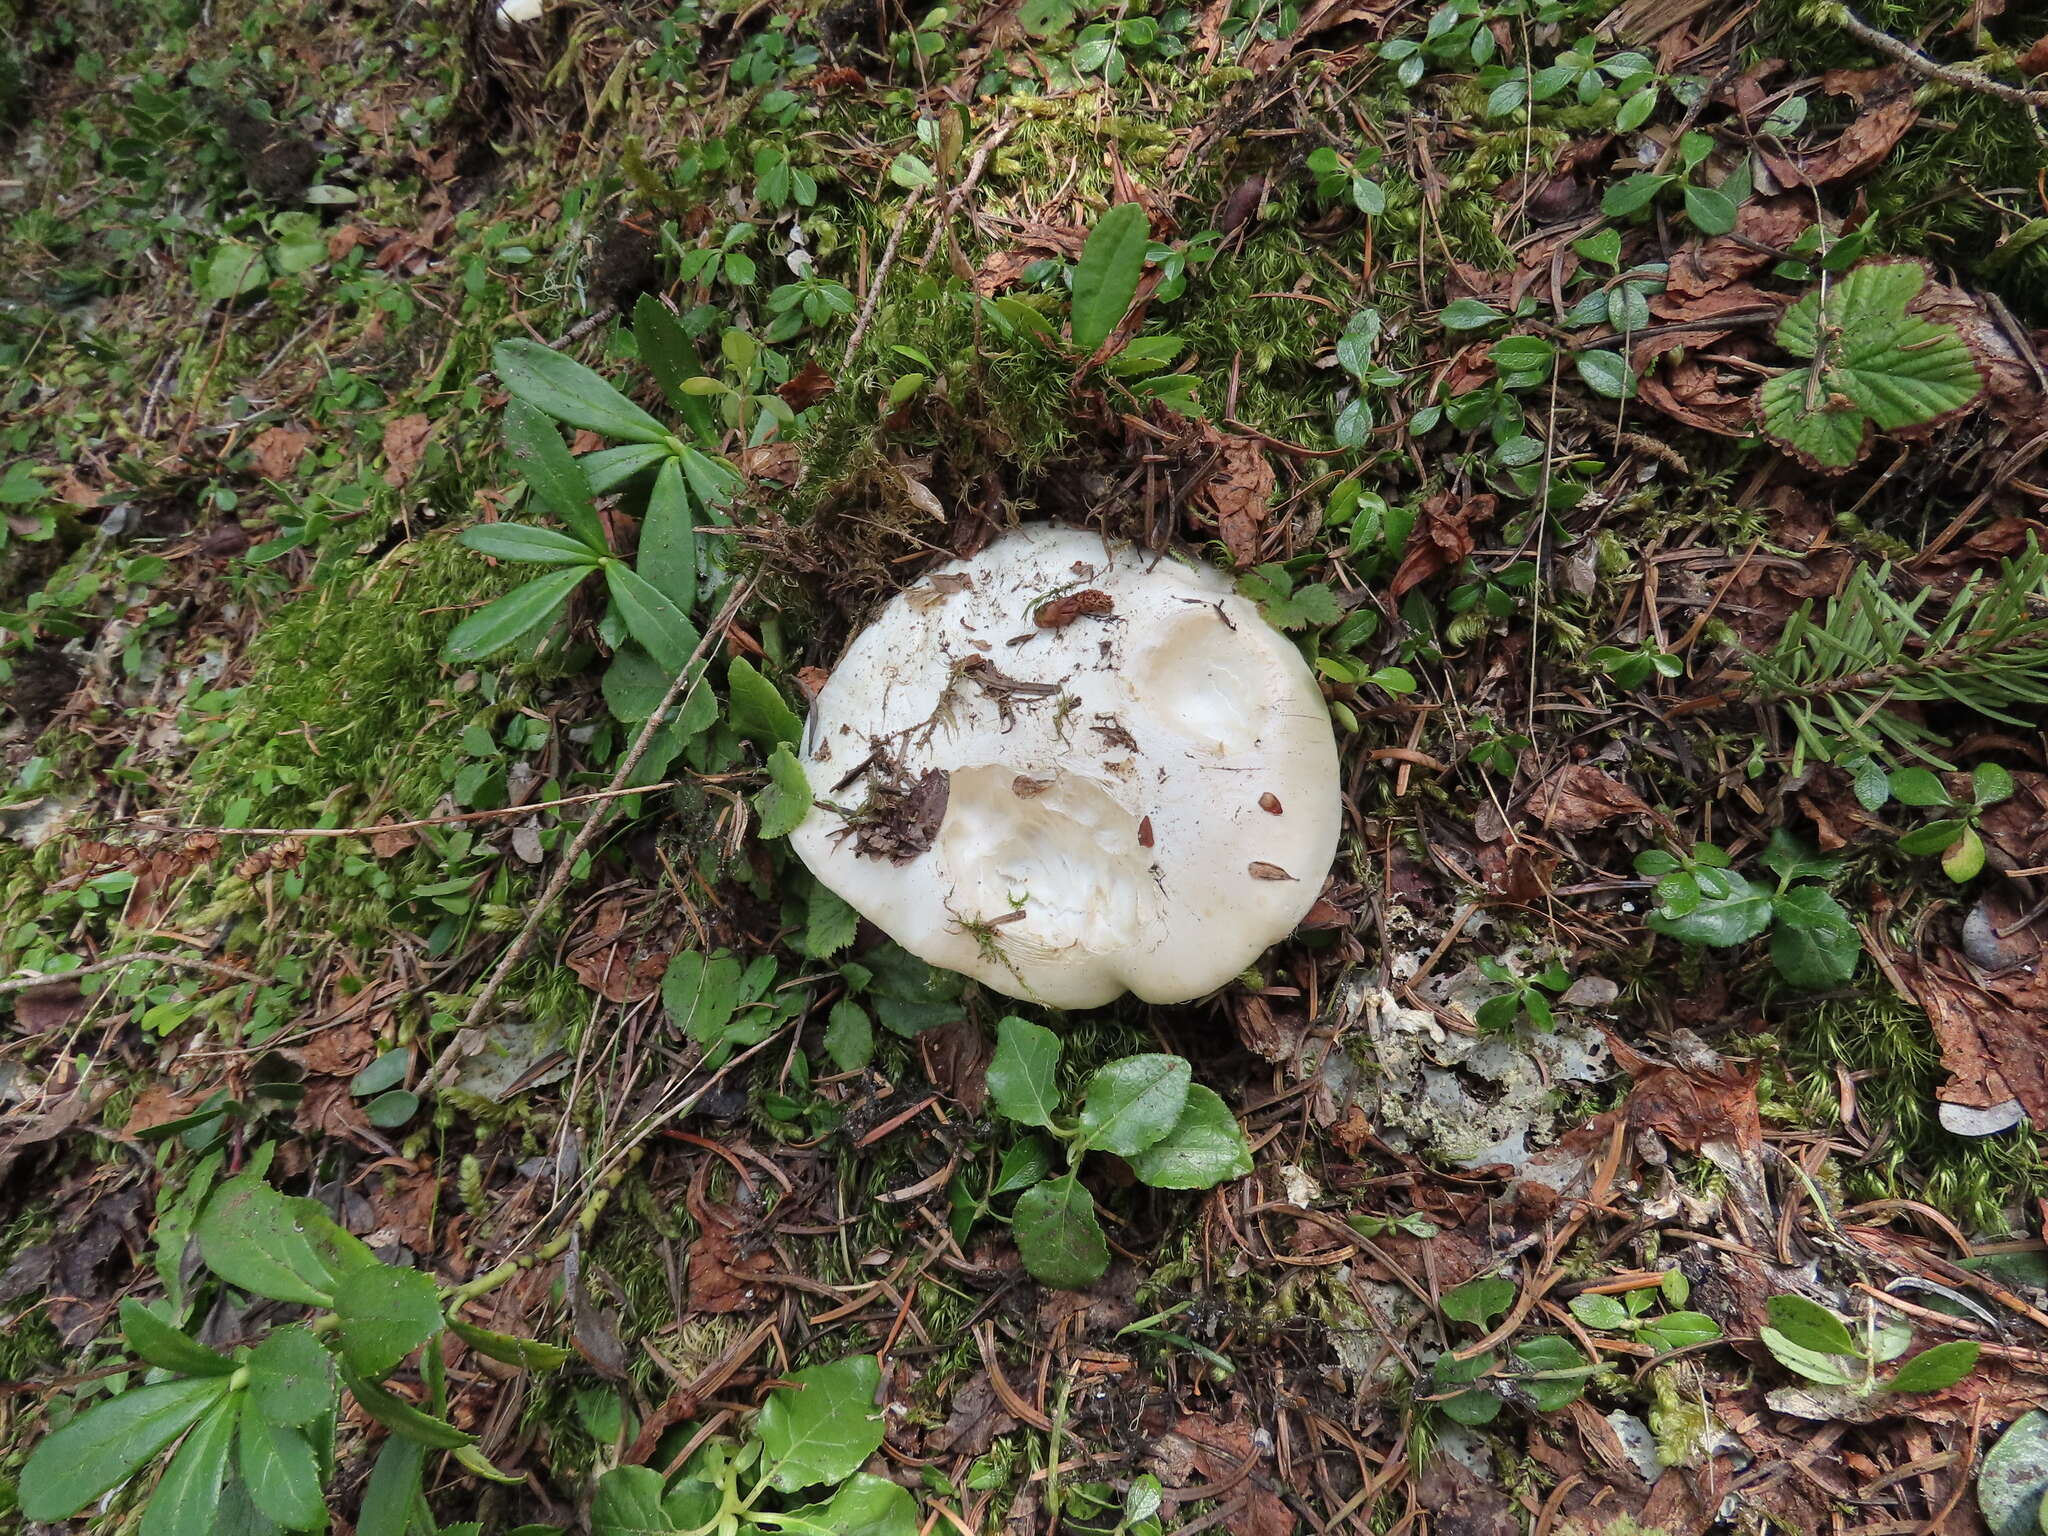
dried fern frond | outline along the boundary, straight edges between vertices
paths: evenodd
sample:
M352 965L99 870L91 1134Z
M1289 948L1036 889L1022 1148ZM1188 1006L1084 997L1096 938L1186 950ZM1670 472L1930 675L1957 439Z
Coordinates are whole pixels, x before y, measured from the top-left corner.
M1826 761L1864 754L1894 765L1906 757L1943 769L1951 768L1929 748L1940 739L1933 730L1895 711L1895 705L1953 703L1985 717L2027 729L2038 728L2048 705L2048 556L2031 536L2025 551L2003 562L1996 577L1973 579L1942 609L1931 588L1903 598L1886 590L1892 567L1858 568L1843 591L1817 614L1811 601L1794 614L1771 652L1750 658L1751 695L1783 707L1797 731L1794 771L1810 756Z

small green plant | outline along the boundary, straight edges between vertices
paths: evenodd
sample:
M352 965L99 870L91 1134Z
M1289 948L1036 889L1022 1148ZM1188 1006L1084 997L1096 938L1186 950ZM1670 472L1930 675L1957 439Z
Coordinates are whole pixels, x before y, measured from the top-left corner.
M1610 218L1622 218L1644 212L1670 192L1679 191L1685 216L1697 231L1708 236L1725 235L1735 228L1740 206L1752 194L1753 171L1746 158L1717 185L1709 186L1699 179L1716 146L1713 135L1696 131L1685 134L1678 144L1678 169L1674 171L1648 171L1635 173L1612 185L1602 197L1601 212Z
M1914 261L1870 261L1815 289L1786 312L1773 336L1779 348L1810 360L1805 367L1786 370L1765 381L1756 400L1764 433L1813 468L1840 472L1865 456L1874 433L1928 425L1966 410L1984 390L1984 379L1962 335L1953 327L1907 312L1928 281L1925 267Z
M881 1378L879 1362L870 1354L798 1370L761 1405L743 1434L709 1437L670 1476L647 1466L616 1466L599 1478L590 1513L592 1536L710 1536L741 1532L823 1536L856 1531L866 1536L916 1536L920 1523L914 1498L901 1484L859 1470L883 1443L885 1429L877 1399Z
M1677 655L1662 651L1646 642L1633 648L1610 646L1597 647L1587 655L1588 663L1599 669L1621 687L1631 689L1638 688L1652 677L1673 678L1683 675L1684 663Z
M449 1422L446 1370L434 1340L449 1330L480 1355L531 1369L557 1367L567 1351L468 1325L457 1316L461 1304L524 1271L518 1264L462 1288L444 1288L423 1271L385 1265L313 1200L288 1198L262 1179L272 1147L265 1145L251 1169L213 1189L191 1230L207 1268L223 1283L249 1295L310 1309L304 1321L276 1325L254 1343L224 1354L197 1341L166 1314L131 1299L121 1303L122 1334L144 1378L65 1422L37 1445L20 1475L19 1511L33 1521L67 1520L177 1446L147 1503L141 1526L151 1536L205 1536L224 1528L314 1530L326 1525L340 1389L390 1433L372 1476L360 1528L434 1530L420 1480L427 1451L446 1452L479 1476L512 1482L479 1452L476 1439ZM426 1398L423 1407L382 1384L417 1352Z
M1589 1291L1573 1298L1569 1305L1572 1315L1589 1329L1630 1335L1661 1354L1720 1339L1723 1332L1713 1319L1698 1311L1683 1310L1691 1287L1682 1272L1667 1269L1658 1286L1638 1288L1616 1295ZM1651 1308L1661 1301L1674 1310L1653 1312Z
M1466 760L1480 768L1506 778L1512 778L1518 767L1521 753L1529 750L1534 745L1530 737L1500 728L1489 714L1473 716L1471 726L1471 743L1466 752Z
M1476 966L1485 979L1508 989L1479 1004L1475 1018L1482 1029L1496 1033L1510 1033L1521 1020L1538 1030L1551 1031L1555 1023L1550 1001L1544 993L1559 994L1572 984L1570 974L1556 958L1542 971L1531 977L1522 977L1494 957L1480 957Z
M1936 1345L1912 1355L1887 1379L1879 1380L1876 1368L1904 1355L1912 1341L1912 1328L1900 1319L1878 1317L1874 1305L1855 1332L1834 1311L1796 1294L1780 1294L1767 1299L1768 1326L1760 1330L1759 1337L1780 1365L1810 1381L1865 1397L1881 1392L1924 1393L1942 1390L1963 1379L1976 1365L1981 1348L1975 1341L1959 1340Z
M1970 803L1960 806L1941 780L1928 769L1913 767L1897 770L1888 776L1889 795L1907 806L1943 809L1957 814L1941 817L1899 837L1899 851L1913 855L1939 854L1944 871L1954 883L1967 883L1983 870L1986 850L1977 828L1986 809L2010 798L2014 788L2011 773L1996 763L1981 763L1972 770Z
M1043 1137L1032 1137L1008 1154L981 1208L1001 1194L1020 1192L1009 1220L1026 1269L1043 1284L1076 1290L1092 1283L1106 1271L1110 1254L1089 1194L1078 1179L1086 1153L1099 1150L1122 1158L1141 1182L1164 1189L1204 1189L1251 1173L1250 1145L1227 1105L1214 1091L1191 1082L1190 1065L1180 1057L1153 1053L1111 1060L1087 1079L1078 1109L1069 1113L1056 1083L1062 1042L1054 1032L1017 1017L1005 1017L997 1025L997 1046L986 1073L991 1108L1009 1120L1042 1132L1065 1150L1066 1170L1054 1173L1054 1153Z
M1774 891L1731 870L1727 853L1715 845L1699 842L1687 854L1647 849L1634 860L1636 873L1655 880L1654 907L1645 920L1652 930L1684 941L1719 948L1744 944L1771 928L1771 956L1778 973L1796 986L1815 989L1839 985L1854 975L1862 945L1848 914L1822 884L1802 883L1810 878L1829 879L1839 872L1841 859L1822 856L1783 829L1776 830L1760 859L1780 879Z
M1642 125L1655 108L1659 92L1653 62L1640 52L1619 52L1599 59L1596 39L1586 36L1558 54L1552 63L1529 72L1496 65L1481 71L1480 83L1488 89L1486 110L1488 117L1502 117L1530 103L1546 104L1568 96L1581 107L1610 103L1617 132L1630 132Z
M1431 1366L1427 1387L1432 1406L1456 1423L1477 1427L1494 1421L1505 1406L1504 1388L1511 1382L1538 1411L1554 1412L1582 1396L1587 1379L1604 1368L1588 1360L1566 1336L1537 1334L1517 1340L1509 1351L1516 1369L1502 1373L1500 1352L1492 1347L1459 1359L1465 1344L1446 1348ZM1515 1283L1499 1275L1481 1275L1444 1293L1439 1304L1445 1318L1484 1335L1515 1301ZM1476 1384L1487 1378L1499 1379L1502 1391Z
M1370 217L1385 213L1387 202L1385 188L1370 175L1383 159L1384 151L1377 146L1366 146L1353 156L1346 156L1333 147L1325 145L1311 152L1307 160L1308 169L1315 176L1317 197L1325 202L1348 201L1352 207Z

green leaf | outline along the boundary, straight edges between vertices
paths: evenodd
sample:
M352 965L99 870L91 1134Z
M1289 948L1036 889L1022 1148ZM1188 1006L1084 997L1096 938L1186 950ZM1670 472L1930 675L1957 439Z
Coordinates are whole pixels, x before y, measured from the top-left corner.
M1569 1371L1585 1367L1589 1362L1567 1339L1559 1335L1541 1335L1517 1342L1511 1350L1518 1362L1536 1372ZM1587 1377L1579 1376L1521 1381L1539 1412L1556 1412L1584 1394Z
M139 1526L139 1536L213 1536L234 1437L235 1425L244 1400L230 1394L207 1412L181 1444L152 1493Z
M820 960L828 959L847 948L857 935L859 914L822 881L812 883L806 905L805 932L801 947L807 957Z
M833 1006L820 1043L836 1069L841 1072L857 1071L867 1066L874 1057L874 1041L872 1024L865 1010L850 1000L842 1000Z
M233 1361L196 1341L160 1318L139 1302L126 1297L120 1304L120 1317L123 1335L131 1352L149 1364L190 1376L231 1375L237 1369Z
M1682 1310L1662 1314L1640 1329L1639 1338L1661 1352L1685 1348L1719 1339L1722 1335L1719 1325L1703 1313Z
M1127 1158L1148 1148L1172 1131L1186 1105L1191 1077L1189 1064L1178 1056L1150 1053L1120 1058L1098 1069L1087 1082L1080 1118L1078 1148L1102 1150Z
M458 534L458 542L487 556L515 562L545 564L594 566L598 558L582 542L554 530L514 523L490 523L470 526Z
M752 803L759 819L758 832L763 839L786 837L800 825L811 809L811 792L803 767L786 745L777 745L767 765L771 781L754 798Z
M1556 345L1545 338L1524 336L1509 336L1494 344L1490 351L1490 356L1497 369L1509 372L1529 372L1548 368L1555 355Z
M262 250L252 245L230 240L222 244L208 260L203 270L200 289L208 299L217 301L230 300L268 284L270 275Z
M1503 1401L1491 1392L1475 1388L1444 1399L1436 1404L1445 1416L1460 1424L1472 1427L1482 1426L1496 1419L1504 1407Z
M860 1355L794 1372L789 1385L770 1394L754 1425L772 1486L787 1493L821 1483L839 1483L856 1471L883 1444L883 1417L874 1402L880 1385L880 1366L873 1355Z
M1845 861L1841 855L1821 855L1809 844L1781 827L1774 829L1758 861L1783 880L1788 881L1808 877L1828 879L1839 873Z
M554 422L532 406L516 398L507 404L503 420L503 437L524 478L543 507L559 519L592 558L601 558L610 552L583 468L569 452Z
M365 1412L396 1434L432 1449L453 1450L474 1445L475 1439L444 1420L420 1410L409 1402L358 1375L344 1362L340 1368L343 1382Z
M1647 915L1646 924L1653 930L1681 940L1717 947L1728 947L1749 941L1769 926L1772 916L1772 892L1729 871L1704 869L1696 874L1701 894L1698 904L1682 915L1667 915L1667 910L1661 907Z
M1889 779L1890 794L1903 804L1918 808L1953 805L1953 801L1943 781L1932 771L1918 767L1906 767L1893 772Z
M1686 215L1697 230L1712 237L1732 232L1737 223L1738 209L1735 199L1724 190L1688 185L1683 192Z
M1624 1304L1613 1295L1587 1293L1573 1298L1568 1306L1572 1314L1587 1327L1611 1331L1626 1328L1629 1322L1629 1314Z
M1768 1323L1780 1335L1804 1349L1827 1355L1855 1355L1861 1352L1842 1319L1829 1309L1802 1296L1786 1293L1770 1296L1765 1304Z
M1976 765L1972 770L1972 796L1977 807L1981 809L1997 804L2012 797L2015 791L2014 781L2010 772L1998 763L1984 762Z
M449 1330L476 1352L492 1359L528 1370L554 1370L567 1363L571 1356L570 1351L558 1346L486 1329L451 1317L448 1322Z
M1760 1330L1759 1337L1779 1363L1792 1372L1824 1386L1849 1386L1860 1379L1860 1370L1856 1362L1797 1343L1775 1328L1768 1326Z
M1983 390L1983 379L1966 342L1956 329L1906 312L1926 284L1926 270L1914 260L1864 263L1812 292L1787 311L1774 336L1780 348L1813 362L1769 379L1758 394L1765 433L1819 469L1843 469L1857 462L1866 450L1872 428L1887 431L1936 421L1967 408Z
M533 340L517 338L498 343L493 352L493 366L500 380L513 395L562 422L618 439L656 443L670 436L666 428L589 368Z
M384 1441L366 1487L356 1527L357 1536L407 1536L413 1525L413 1513L420 1496L426 1446L394 1434Z
M540 576L480 609L455 627L443 648L443 659L453 663L480 661L515 644L543 624L552 621L571 593L588 575L588 567L576 567Z
M2048 1489L2048 1413L2034 1409L2014 1421L1985 1456L1976 1481L1977 1501L1993 1536L2037 1536L2043 1492Z
M1053 1150L1046 1138L1030 1135L1006 1150L999 1164L995 1182L989 1192L990 1198L1023 1190L1050 1176L1053 1169Z
M346 1276L336 1288L333 1307L340 1324L339 1334L342 1357L355 1371L372 1380L380 1379L444 1326L438 1287L432 1277L415 1269L379 1265L376 1269L360 1270Z
M619 488L649 468L671 457L666 446L660 444L632 443L581 455L576 461L593 496L603 495Z
M1795 985L1813 990L1839 985L1853 975L1861 955L1861 940L1846 911L1828 892L1818 886L1801 885L1775 895L1771 905L1776 921L1771 938L1771 955L1779 973Z
M1129 310L1141 277L1149 238L1149 218L1141 205L1131 201L1108 209L1087 237L1073 275L1071 302L1071 332L1075 349L1092 355L1110 336Z
M698 596L699 558L693 511L680 462L672 457L663 461L650 494L635 559L635 569L682 612L695 608Z
M250 1374L247 1389L258 1412L274 1423L294 1426L309 1424L334 1407L333 1360L310 1329L298 1324L274 1328L251 1352L246 1362Z
M1448 331L1465 331L1479 329L1507 318L1501 311L1475 298L1466 297L1455 300L1445 306L1439 315L1440 322Z
M673 1022L692 1040L707 1047L717 1042L742 1001L742 965L729 951L721 950L709 958L695 951L678 952L669 962L662 983L662 1001Z
M1604 398L1623 399L1631 397L1635 389L1634 375L1625 357L1617 352L1605 349L1578 350L1574 355L1574 365L1582 381Z
M677 1530L662 1506L663 1482L661 1474L646 1466L617 1466L600 1476L591 1502L590 1517L592 1536L646 1536Z
M293 1427L270 1424L260 1413L252 1409L242 1412L238 1448L239 1469L252 1501L262 1514L289 1530L313 1529L323 1524L326 1513L315 1454L302 1433Z
M1157 1188L1208 1189L1224 1181L1249 1176L1253 1167L1248 1141L1227 1104L1213 1091L1201 1085L1190 1085L1180 1118L1166 1136L1127 1160L1140 1181Z
M1059 1104L1056 1076L1062 1047L1059 1037L1053 1031L1013 1016L1001 1019L996 1026L997 1044L986 1071L986 1084L991 1104L997 1112L1016 1122L1035 1127L1050 1127Z
M1643 172L1630 175L1607 189L1602 197L1601 210L1606 217L1623 217L1647 207L1674 178L1668 173Z
M667 399L697 437L708 440L717 434L707 402L682 388L683 381L701 375L701 365L693 341L657 296L644 291L636 302L634 313L634 334L640 357L650 370Z
M1949 818L1934 821L1900 836L1897 845L1902 852L1915 856L1946 852L1968 829L1968 823L1960 819Z
M1464 1322L1483 1330L1493 1318L1506 1312L1516 1296L1516 1285L1505 1277L1488 1275L1470 1279L1442 1295L1441 1304L1444 1315L1452 1320Z
M1931 1347L1913 1356L1884 1384L1889 1391L1909 1393L1924 1393L1942 1390L1960 1381L1974 1369L1980 1355L1980 1344L1973 1340L1955 1340Z
M1013 1232L1025 1269L1042 1284L1065 1289L1083 1289L1101 1277L1109 1266L1109 1250L1089 1195L1072 1176L1033 1185L1019 1197L1012 1219Z
M729 721L736 734L764 748L772 748L778 744L799 745L802 733L802 723L773 684L743 657L733 657L728 668Z
M350 1095L357 1097L372 1097L403 1083L410 1066L411 1051L401 1047L384 1051L352 1078L349 1085Z
M629 634L672 676L683 671L699 643L699 633L680 608L646 579L622 563L613 560L604 567L608 590Z
M39 1442L21 1472L17 1493L20 1513L31 1521L52 1522L66 1519L124 1481L162 1451L229 1391L227 1377L207 1376L138 1387L91 1408Z
M254 1174L244 1174L223 1184L210 1200L197 1225L196 1233L202 1257L216 1276L241 1289L270 1299L320 1306L331 1304L332 1279L287 1199Z
M1983 870L1986 860L1986 851L1980 835L1974 828L1965 826L1955 840L1944 852L1941 861L1944 872L1954 883L1962 884L1974 878Z
M919 1536L918 1506L909 1491L893 1481L858 1472L826 1502L802 1506L788 1512L790 1516L812 1520L835 1536Z
M377 1096L365 1109L365 1117L373 1127L389 1130L403 1126L417 1114L421 1102L418 1095L408 1090L394 1089Z

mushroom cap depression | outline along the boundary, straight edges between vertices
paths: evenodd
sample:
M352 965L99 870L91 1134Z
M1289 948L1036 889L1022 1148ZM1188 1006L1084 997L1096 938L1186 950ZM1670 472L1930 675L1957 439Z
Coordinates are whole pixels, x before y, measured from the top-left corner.
M1215 569L1057 525L1028 525L1001 536L975 557L942 565L890 601L857 637L818 694L805 729L803 764L816 805L791 838L804 863L832 890L913 954L1015 996L1066 1009L1100 1006L1128 989L1149 1002L1181 1002L1220 988L1294 927L1316 900L1336 850L1341 820L1336 746L1325 705L1303 656Z

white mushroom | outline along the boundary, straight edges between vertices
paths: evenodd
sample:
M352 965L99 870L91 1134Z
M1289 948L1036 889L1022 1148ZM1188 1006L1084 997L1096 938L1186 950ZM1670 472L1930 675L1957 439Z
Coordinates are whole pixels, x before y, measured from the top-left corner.
M1065 1009L1099 1006L1128 989L1149 1002L1184 1001L1223 986L1296 925L1318 896L1341 830L1337 754L1325 705L1305 660L1217 570L1064 527L1034 524L1000 537L974 558L945 564L890 601L856 639L819 693L805 729L804 765L817 806L791 837L798 854L823 882L912 953L1012 995Z

